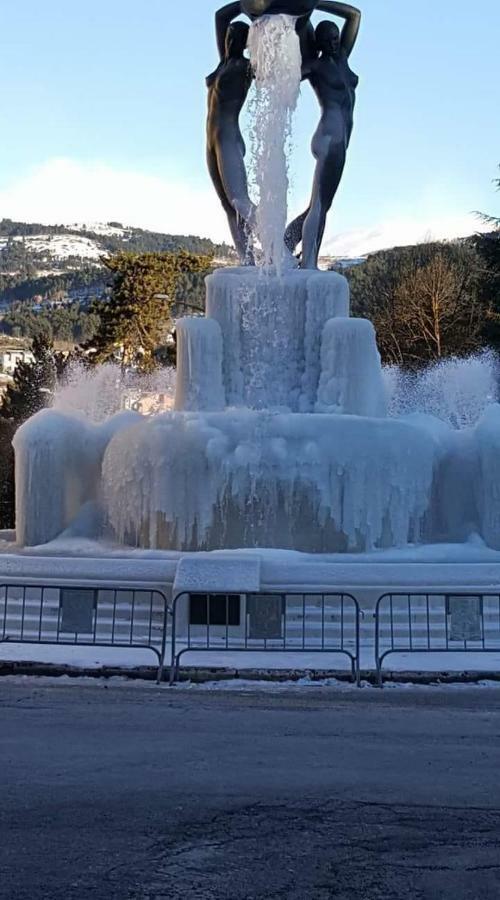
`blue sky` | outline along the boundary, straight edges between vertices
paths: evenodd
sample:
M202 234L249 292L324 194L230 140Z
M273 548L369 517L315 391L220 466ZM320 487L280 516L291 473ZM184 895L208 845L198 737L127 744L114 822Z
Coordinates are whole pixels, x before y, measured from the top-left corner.
M81 4L58 0L25 0L2 5L0 48L3 75L0 99L0 215L48 222L114 220L170 231L206 234L218 238L227 237L226 224L212 193L204 162L205 76L217 63L213 25L216 0L88 0ZM355 128L347 171L328 226L327 248L352 253L404 241L463 233L476 227L470 211L480 208L499 211L492 183L500 158L500 117L498 113L500 9L499 0L485 0L473 7L464 0L365 0L361 35L351 61L360 78ZM317 103L305 84L296 118L291 214L306 202L313 169L309 146L318 115Z

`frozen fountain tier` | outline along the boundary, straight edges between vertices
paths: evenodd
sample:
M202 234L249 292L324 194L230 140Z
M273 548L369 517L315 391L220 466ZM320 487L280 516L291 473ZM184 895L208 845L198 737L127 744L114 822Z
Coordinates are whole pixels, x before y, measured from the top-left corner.
M271 276L253 267L219 269L207 279L207 321L183 319L178 328L178 348L181 368L176 399L176 409L218 409L220 405L211 405L201 386L186 387L186 379L190 376L196 380L201 372L204 385L210 387L213 403L219 404L218 371L221 363L224 392L227 406L260 409L288 410L292 412L312 412L315 408L321 372L320 362L323 331L327 322L336 317L349 316L349 288L345 278L336 272L323 273L292 270L281 277ZM220 338L213 328L217 322L222 336L222 357L219 362ZM380 377L380 362L372 373L375 378ZM214 370L208 371L208 358ZM199 395L200 405L194 405Z
M207 279L207 318L182 319L178 325L178 382L175 412L118 434L110 443L103 461L103 494L107 518L119 540L143 546L188 550L267 546L321 552L396 545L420 537L432 492L439 447L427 434L407 424L387 421L381 365L372 324L350 319L348 282L339 274L295 270L279 277L251 268L219 270Z
M114 436L104 456L102 480L106 514L116 536L123 542L144 547L184 550L273 547L314 552L341 552L402 545L421 538L432 496L434 476L441 456L439 444L428 432L405 422L336 415L283 414L240 409L214 413L173 413L153 418Z
M383 381L381 361L377 346L375 330L371 322L363 319L338 318L329 320L323 328L321 354L321 375L315 412L348 414L384 418L387 414L387 404L385 387Z
M180 410L214 411L224 409L226 405L222 374L223 343L221 330L217 321L199 317L190 317L178 321L176 326L177 340L177 376L175 409Z
M14 439L16 498L16 533L18 543L23 546L35 546L49 542L71 527L82 514L82 510L101 501L101 470L104 453L112 437L121 429L127 429L143 420L138 412L119 413L100 426L84 421L81 417L52 410L45 410L32 417L17 432ZM101 518L98 510L96 519Z

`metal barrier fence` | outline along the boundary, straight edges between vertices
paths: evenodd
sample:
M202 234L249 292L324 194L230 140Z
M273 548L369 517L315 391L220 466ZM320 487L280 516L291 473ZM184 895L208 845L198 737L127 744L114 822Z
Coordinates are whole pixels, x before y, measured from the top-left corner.
M386 593L378 599L375 614L375 652L378 683L383 685L383 663L389 655L397 653L500 653L500 594L486 593Z
M172 610L172 633L171 684L178 679L181 659L189 652L294 653L337 653L347 656L350 661L353 680L360 685L360 620L362 614L357 600L348 593L306 593L281 592L277 593L212 593L208 594L182 593L175 597ZM184 635L178 635L181 604L185 604Z
M166 597L161 591L155 589L117 588L105 586L44 585L34 584L2 584L0 588L0 644L7 642L23 644L124 648L153 651L158 661L157 679L161 681L164 667L167 637L168 619L170 611Z

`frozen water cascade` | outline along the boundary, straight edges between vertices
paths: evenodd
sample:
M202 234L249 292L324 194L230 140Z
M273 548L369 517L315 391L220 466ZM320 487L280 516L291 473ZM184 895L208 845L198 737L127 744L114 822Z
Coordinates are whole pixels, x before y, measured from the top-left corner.
M350 318L348 281L339 273L292 269L287 262L282 238L287 218L287 141L300 83L300 51L293 18L275 15L252 26L250 48L257 81L254 134L258 195L257 225L262 246L262 267L217 269L207 280L206 317L178 321L178 364L175 411L146 418L132 412L113 416L121 388L111 370L96 375L91 392L74 385L57 398L55 409L39 413L18 430L16 437L17 542L30 547L102 521L104 534L131 546L182 551L269 547L324 553L399 547L411 542L464 541L478 534L492 547L500 549L500 407L493 402L498 395L498 368L495 358L449 363L415 376L382 370L373 326L365 320ZM160 372L154 390L172 393L172 376Z
M105 450L114 435L122 429L126 430L142 419L141 415L132 411L120 413L100 425L85 421L79 416L62 413L55 410L46 410L34 416L16 433L14 441L16 468L16 529L18 542L24 546L35 546L53 540L68 527L86 504L101 501L101 467Z
M223 376L227 405L267 409L287 409L294 412L314 412L321 371L321 345L324 326L333 317L349 315L349 290L347 281L335 272L289 271L280 278L269 275L264 276L255 267L219 269L207 279L207 316L217 320L222 331L224 347Z
M371 322L361 319L340 318L327 321L323 330L321 357L321 375L316 406L316 411L364 416L386 417L387 405L380 356L377 348L375 331Z
M181 410L217 410L224 409L226 404L222 376L223 343L221 330L217 320L191 317L179 320L177 324L177 378L175 408Z
M103 480L108 516L119 539L147 546L169 546L187 550L221 547L272 546L316 552L358 550L401 545L421 537L436 465L443 449L425 432L408 423L355 417L275 414L241 410L219 414L191 415L166 415L117 434L108 447L104 461Z

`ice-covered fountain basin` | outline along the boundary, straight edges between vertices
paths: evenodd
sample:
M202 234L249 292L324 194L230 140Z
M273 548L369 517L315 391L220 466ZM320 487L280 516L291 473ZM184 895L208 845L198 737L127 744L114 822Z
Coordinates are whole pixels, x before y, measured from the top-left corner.
M119 540L141 546L184 550L266 546L320 552L399 545L421 538L425 515L430 505L435 475L444 451L443 444L427 431L407 422L334 415L274 414L262 411L230 410L220 413L172 413L144 422L113 436L103 460L102 485L106 514Z
M222 412L177 412L146 419L134 414L121 415L102 425L90 425L78 417L51 411L41 412L18 430L15 440L17 488L17 541L24 546L42 545L66 531L87 535L89 501L99 514L92 521L107 520L115 536L130 545L174 550L268 546L316 552L333 552L405 545L409 541L462 541L477 532L491 548L500 549L500 405L491 405L477 426L459 432L433 417L419 415L402 419L377 419L335 414L288 414L232 409ZM103 532L91 532L88 537L98 538Z
M219 412L174 412L148 419L124 414L101 426L90 425L78 417L47 411L40 413L19 430L15 438L18 491L18 543L29 546L45 543L72 526L89 500L98 505L118 540L137 546L179 550L266 546L317 552L357 550L403 544L420 538L432 496L435 477L446 450L446 442L423 426L401 421L343 415L285 414L236 409Z

